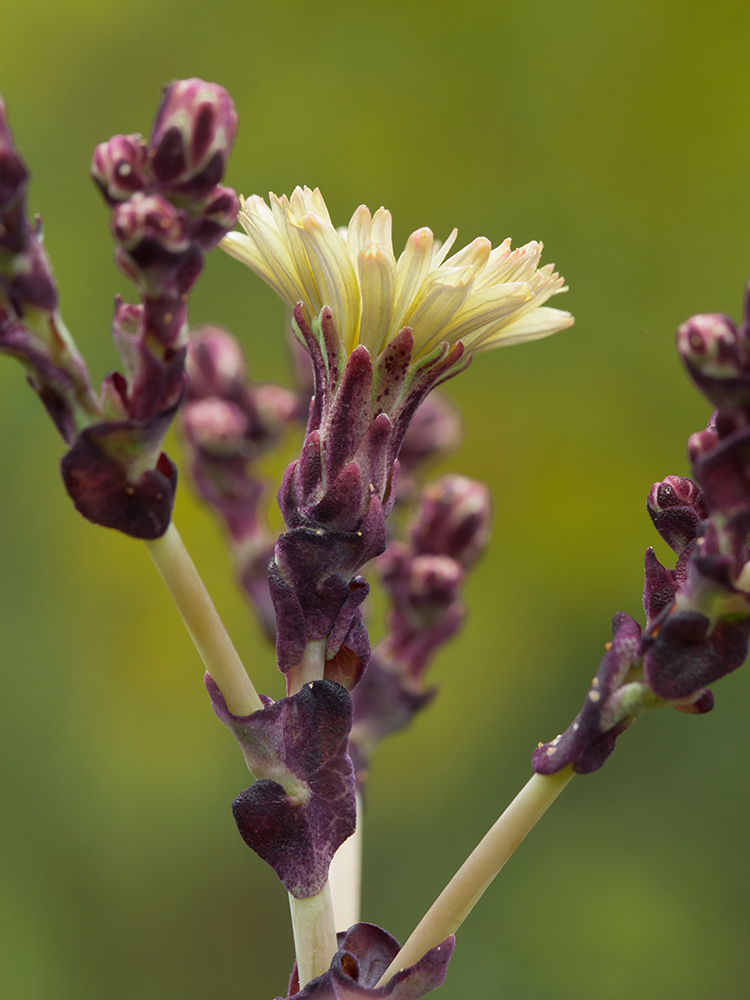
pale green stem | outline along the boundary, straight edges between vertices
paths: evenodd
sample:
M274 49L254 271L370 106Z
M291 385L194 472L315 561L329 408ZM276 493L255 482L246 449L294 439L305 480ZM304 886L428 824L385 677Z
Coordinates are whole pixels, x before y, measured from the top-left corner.
M302 659L298 665L292 668L289 674L289 696L293 695L300 691L304 685L318 680L322 680L324 676L326 638L308 641Z
M362 863L362 799L358 792L357 797L357 821L355 831L339 848L332 860L329 872L329 882L332 896L335 927L340 931L346 930L360 920L361 873Z
M230 712L238 716L245 716L262 709L263 705L249 677L187 550L174 525L170 523L166 533L160 538L146 542L146 547L170 593L207 670L221 691Z
M322 891L315 896L299 899L289 894L290 906L300 989L304 987L309 981L327 971L337 950L337 944L329 886L327 882Z
M378 982L378 987L388 982L394 974L416 963L430 950L456 931L505 863L573 776L572 764L550 776L534 774L475 849L434 903Z

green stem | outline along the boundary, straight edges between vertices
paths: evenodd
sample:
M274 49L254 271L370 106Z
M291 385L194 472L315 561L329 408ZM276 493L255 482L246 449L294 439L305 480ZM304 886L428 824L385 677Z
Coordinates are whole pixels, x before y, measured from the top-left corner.
M323 639L308 641L302 659L299 664L291 669L288 676L288 692L290 696L300 691L304 685L324 678L326 638Z
M355 831L339 848L332 860L329 872L329 882L332 896L335 927L340 931L346 930L360 920L361 875L362 861L362 797L357 793L357 818Z
M534 774L475 849L434 903L379 981L377 987L386 984L394 974L416 963L430 950L456 931L505 863L573 776L572 764L550 776Z
M304 987L309 981L327 971L337 950L337 945L330 889L327 882L322 891L315 896L302 899L289 895L290 906L300 989Z
M222 692L229 710L234 715L245 716L262 709L263 705L250 679L186 548L172 522L166 532L161 538L144 543L170 593L207 670Z

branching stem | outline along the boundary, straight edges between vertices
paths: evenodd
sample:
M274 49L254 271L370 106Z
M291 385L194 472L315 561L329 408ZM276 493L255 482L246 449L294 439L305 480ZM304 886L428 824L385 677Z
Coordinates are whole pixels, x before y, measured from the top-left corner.
M324 675L326 638L308 641L301 662L290 671L288 677L288 687L290 696L300 691L305 684L322 679Z
M377 984L382 987L395 973L416 963L430 950L456 931L505 863L573 776L572 764L550 776L534 774L492 827L433 904Z
M146 547L170 593L207 670L222 692L230 712L239 716L245 716L262 709L263 705L250 679L185 546L174 524L170 523L166 533L160 538L146 542Z
M361 873L362 865L362 836L363 806L361 794L357 793L357 819L355 831L338 849L332 860L329 872L329 882L331 889L335 926L338 931L344 931L360 920Z
M290 906L300 989L304 987L309 981L327 971L337 950L337 945L329 883L326 884L322 891L315 896L302 899L289 895Z

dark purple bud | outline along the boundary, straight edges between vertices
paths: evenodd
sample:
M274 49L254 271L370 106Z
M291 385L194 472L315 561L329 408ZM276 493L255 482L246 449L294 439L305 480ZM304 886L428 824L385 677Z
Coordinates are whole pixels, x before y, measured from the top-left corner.
M190 380L189 399L201 399L212 396L216 396L227 399L234 398L241 390L247 380L247 366L244 352L235 338L222 327L206 325L193 329L190 334L188 347L187 370Z
M427 706L437 694L437 688L423 690L421 684L410 684L401 674L390 670L381 662L376 649L373 653L363 677L352 693L354 720L350 737L350 750L354 762L358 786L366 782L370 759L378 744L384 737L407 727L416 713Z
M28 172L24 162L16 148L7 121L5 104L0 97L0 248L11 254L19 254L26 244L24 209L24 203L28 178Z
M399 457L402 467L406 466L409 470L436 456L458 448L463 438L463 428L461 416L455 404L447 397L439 392L432 392L417 409L404 437Z
M456 561L446 556L424 555L416 557L411 561L406 589L409 603L419 615L423 627L433 618L436 625L447 605L456 600L465 576L463 569Z
M301 416L299 398L293 391L270 382L254 386L252 393L252 400L261 425L267 435L273 439L277 438L288 425L299 420Z
M151 138L152 155L151 168L155 180L160 188L198 198L205 196L220 180L236 134L238 119L231 98L221 86L195 78L173 82L164 89L163 98L154 123Z
M112 214L112 231L115 238L126 250L131 251L147 241L172 254L180 253L188 248L190 241L187 231L185 214L160 195L146 195L138 193L123 203L117 205Z
M458 475L446 475L426 486L422 491L418 511L412 524L410 535L412 545L416 553L448 556L466 568L470 567L484 548L489 536L491 509L491 500L489 491L483 483Z
M143 191L147 185L145 174L148 152L146 143L140 135L117 135L96 147L91 161L91 175L109 204L113 205L128 198L137 192Z
M353 767L347 753L347 740L351 722L351 700L340 685L323 680L305 685L295 696L274 702L264 697L265 708L246 717L232 716L219 689L207 673L205 680L215 713L237 738L250 770L258 780L235 800L232 813L245 843L273 868L287 890L299 899L318 894L327 881L329 864L336 850L354 831L356 820Z
M717 412L715 411L710 418L705 430L692 434L688 440L688 454L691 464L695 462L702 456L714 448L719 440L719 436L716 428Z
M739 366L737 329L731 319L723 314L700 314L692 317L677 329L677 347L686 363L711 373L726 376L738 373Z
M10 303L19 318L25 318L29 310L37 310L47 313L54 313L58 304L58 293L48 258L41 242L41 220L37 217L35 229L28 225L28 236L23 252L14 257L11 277L7 284L7 292Z
M655 483L652 487L647 500L648 510L655 527L661 536L679 556L698 536L700 522L709 515L699 486L687 477L667 476L664 481Z
M443 984L455 943L453 935L427 953L419 962L397 973L381 988L377 984L400 950L399 942L384 930L372 924L359 923L338 935L338 950L327 972L310 982L300 991L295 966L286 998L279 997L275 1000L348 1000L417 1000Z
M228 457L242 454L248 425L248 418L241 408L235 404L215 397L207 398L187 403L182 411L182 426L187 436L194 445L211 455L219 457Z
M731 319L721 314L695 315L677 330L677 346L691 376L700 390L719 409L750 406L750 364L745 345L740 342L737 329Z

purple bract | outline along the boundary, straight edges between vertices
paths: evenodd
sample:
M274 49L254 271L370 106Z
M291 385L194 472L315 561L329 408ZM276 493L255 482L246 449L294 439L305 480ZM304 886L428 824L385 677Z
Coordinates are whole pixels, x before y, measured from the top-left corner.
M338 934L339 949L326 973L310 982L300 992L294 968L286 999L278 996L276 1000L381 1000L416 1000L443 984L456 939L452 936L430 951L416 964L395 974L385 985L378 987L378 982L400 950L397 940L378 926L367 923L354 924L347 932Z
M264 709L242 718L232 715L215 683L207 673L205 681L215 713L237 738L250 770L258 780L235 800L232 813L245 843L273 868L287 890L299 899L318 894L326 883L330 861L338 847L355 831L356 817L353 767L346 750L351 721L351 701L344 687L326 680L305 685L295 696L274 702L264 697Z

